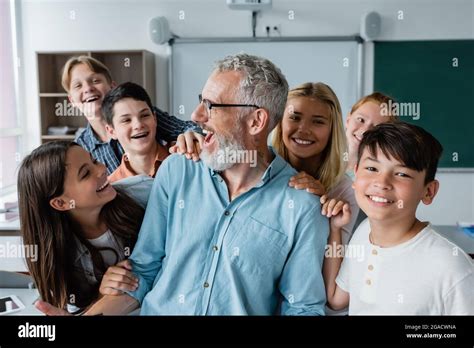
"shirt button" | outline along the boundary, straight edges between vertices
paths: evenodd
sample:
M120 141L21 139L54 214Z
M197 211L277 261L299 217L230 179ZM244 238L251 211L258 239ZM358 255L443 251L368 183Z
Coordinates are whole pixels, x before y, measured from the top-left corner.
M205 287L203 288L208 288L209 286L209 285L206 281L203 286Z
M224 214L225 216L229 216L230 214L230 212L229 211L225 211Z
M372 252L373 255L377 255L378 253L376 249L373 249Z
M368 268L368 270L372 271L374 269L373 265L369 265Z
M367 279L366 282L367 285L371 285L371 280L369 279Z
M218 250L218 246L213 246L213 251L217 251Z

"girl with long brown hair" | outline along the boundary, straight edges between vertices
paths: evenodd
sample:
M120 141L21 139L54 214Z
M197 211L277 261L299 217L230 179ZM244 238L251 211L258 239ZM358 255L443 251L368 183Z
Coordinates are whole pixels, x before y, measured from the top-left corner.
M37 287L42 300L53 306L75 312L84 309L90 305L102 294L117 294L124 290L135 290L138 285L129 265L124 260L129 256L136 241L145 209L122 190L116 189L108 183L106 166L92 159L90 154L76 143L65 141L54 141L42 145L25 158L20 167L18 178L18 188L21 231L24 245L35 245L38 249L38 257L36 261L27 258L27 265Z

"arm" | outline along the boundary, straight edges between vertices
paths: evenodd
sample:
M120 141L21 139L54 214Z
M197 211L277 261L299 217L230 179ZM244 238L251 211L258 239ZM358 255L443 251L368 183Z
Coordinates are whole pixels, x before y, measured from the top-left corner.
M165 256L165 247L167 230L168 204L169 171L170 162L168 157L162 164L153 183L143 221L138 237L137 242L129 259L131 261L133 272L139 281L138 290L126 292L133 297L141 303L148 292L152 290L153 283L162 266L162 260Z
M175 141L179 135L188 131L194 131L199 133L203 132L202 131L199 126L195 123L191 121L184 121L161 110L155 107L154 110L156 114L157 120L157 131L156 136L157 140L164 140L168 142Z
M319 213L320 206L317 204L309 211L305 211L303 215L299 217L295 230L293 245L282 273L279 288L283 298L281 309L281 315L325 315L324 307L326 302L324 284L322 274L322 265L328 233L328 220Z
M126 315L139 307L138 301L129 295L125 294L116 296L110 295L103 296L88 307L81 315L91 316L96 315ZM48 303L40 300L34 303L36 308L48 316L72 316L72 314L61 308L55 307Z
M139 307L139 303L136 299L131 296L127 294L123 294L118 296L110 295L106 295L101 298L92 305L83 315L91 316L96 315L124 315L130 313Z
M329 249L324 261L323 270L324 279L326 286L326 294L329 307L335 310L345 309L349 304L349 294L340 288L336 283L336 278L341 267L343 257L339 257L338 250L343 247L341 235L342 227L350 221L350 214L351 216L349 205L343 201L327 200L324 195L321 199L321 203L323 203L321 214L325 215L331 219L330 224L330 230L328 242Z

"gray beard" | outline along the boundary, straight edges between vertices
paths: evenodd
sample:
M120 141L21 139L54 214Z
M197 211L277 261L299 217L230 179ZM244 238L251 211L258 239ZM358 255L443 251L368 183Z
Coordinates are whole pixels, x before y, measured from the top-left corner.
M225 137L221 135L213 134L215 135L218 146L211 154L207 149L203 149L200 155L200 157L204 164L215 171L220 172L229 169L237 163L224 161L223 156L219 156L219 152L220 153L227 151L230 153L238 153L239 151L246 150L242 143L233 136L229 137Z

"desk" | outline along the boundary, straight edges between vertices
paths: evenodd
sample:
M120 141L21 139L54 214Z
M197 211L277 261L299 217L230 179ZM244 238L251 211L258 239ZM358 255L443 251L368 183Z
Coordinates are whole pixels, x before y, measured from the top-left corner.
M19 289L15 288L11 289L7 288L0 288L0 297L4 297L12 295L16 295L21 301L25 305L25 309L19 311L7 315L27 316L25 315L45 315L41 311L37 310L33 303L33 302L37 300L39 296L37 289Z

